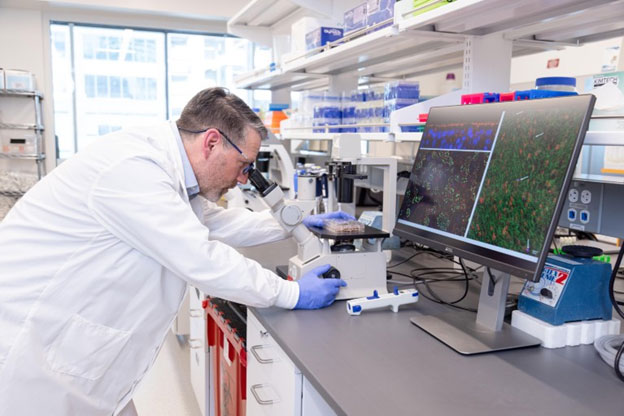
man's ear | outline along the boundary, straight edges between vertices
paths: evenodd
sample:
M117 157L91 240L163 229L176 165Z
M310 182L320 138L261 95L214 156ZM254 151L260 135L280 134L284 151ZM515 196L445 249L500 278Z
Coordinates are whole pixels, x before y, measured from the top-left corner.
M205 132L201 139L202 141L202 151L205 159L207 159L214 150L219 143L221 139L220 135L213 129L209 129L209 130Z

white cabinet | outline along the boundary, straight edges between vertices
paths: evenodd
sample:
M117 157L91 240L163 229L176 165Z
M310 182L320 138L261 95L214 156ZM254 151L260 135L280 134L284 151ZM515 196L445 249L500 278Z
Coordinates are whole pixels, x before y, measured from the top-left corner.
M196 288L190 287L189 294L190 316L189 340L190 360L190 375L192 388L202 414L202 416L214 416L214 389L211 354L214 353L208 345L207 334L207 330L206 313L201 303L205 298L204 294Z
M292 361L258 320L249 310L247 316L247 415L254 416L331 416L336 414L302 374Z
M287 416L300 415L301 411L302 383L302 374L278 345L273 338L264 328L253 314L248 311L247 330L247 415Z
M306 378L303 379L302 400L302 416L335 416L336 414L312 385Z

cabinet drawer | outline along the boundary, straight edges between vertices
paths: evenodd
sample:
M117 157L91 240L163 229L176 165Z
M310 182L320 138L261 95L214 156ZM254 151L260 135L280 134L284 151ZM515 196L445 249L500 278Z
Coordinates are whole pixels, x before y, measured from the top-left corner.
M301 373L274 340L251 313L248 313L247 328L248 343L247 384L247 414L252 415L291 416L300 414L301 406L302 377Z

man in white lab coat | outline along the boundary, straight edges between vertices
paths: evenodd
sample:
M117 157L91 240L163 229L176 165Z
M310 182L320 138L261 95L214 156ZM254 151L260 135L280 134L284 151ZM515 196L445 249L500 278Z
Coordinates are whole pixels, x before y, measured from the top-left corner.
M249 164L255 159L266 130L256 115L237 97L218 87L201 91L186 106L179 120L144 128L117 132L103 137L47 175L18 202L0 225L0 415L106 415L134 413L131 399L136 387L152 364L181 303L188 283L208 294L257 307L316 308L330 305L343 282L338 279L318 279L321 269L307 275L298 282L286 281L239 254L232 246L254 245L277 240L287 236L268 213L251 213L243 209L224 210L213 206L204 212L198 194L213 202L238 182L246 183Z

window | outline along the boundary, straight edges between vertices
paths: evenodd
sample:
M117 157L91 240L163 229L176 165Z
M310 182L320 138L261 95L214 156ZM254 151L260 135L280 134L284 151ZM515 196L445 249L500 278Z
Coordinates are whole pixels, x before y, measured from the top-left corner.
M93 75L86 75L85 78L85 93L87 97L91 98L95 97L95 76Z
M117 76L112 76L108 79L110 79L110 97L113 98L120 98L121 96L121 77Z
M235 90L234 76L257 67L268 66L271 54L270 49L256 47L249 41L224 35L205 35L125 28L82 26L77 24L53 23L51 27L52 63L54 90L55 124L60 159L67 158L97 137L128 126L146 124L178 117L187 101L201 89L214 86L225 86L253 106L254 97L264 105L271 93Z

